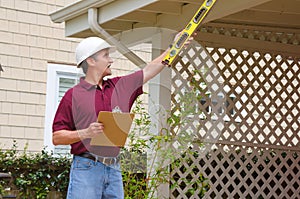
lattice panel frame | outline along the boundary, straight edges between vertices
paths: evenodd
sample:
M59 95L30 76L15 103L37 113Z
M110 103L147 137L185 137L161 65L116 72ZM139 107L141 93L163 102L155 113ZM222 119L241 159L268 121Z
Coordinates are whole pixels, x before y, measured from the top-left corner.
M299 45L300 43L300 34L296 32L292 32L278 31L278 28L267 28L270 30L266 31L267 27L259 27L251 26L249 25L245 30L245 26L231 24L230 27L224 27L224 24L212 23L210 23L200 28L199 29L200 32L210 33L229 36L232 37L236 37L257 40L264 41L275 42L294 45Z

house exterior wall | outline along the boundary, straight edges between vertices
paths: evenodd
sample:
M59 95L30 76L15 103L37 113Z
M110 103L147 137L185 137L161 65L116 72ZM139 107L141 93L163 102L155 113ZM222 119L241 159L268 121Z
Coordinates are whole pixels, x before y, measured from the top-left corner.
M63 1L21 0L0 0L0 62L5 72L1 72L0 81L0 142L1 148L10 148L15 139L19 149L23 150L27 142L29 151L40 151L43 147L45 106L47 67L48 62L59 62L73 64L74 62L73 54L77 41L74 39L65 39L63 24L55 24L50 20L49 13L71 2L69 1Z
M14 139L17 143L18 149L23 150L28 142L27 151L41 151L44 146L44 129L47 76L47 65L50 63L60 63L70 65L71 68L75 63L75 58L74 53L76 46L80 39L72 38L66 38L64 34L64 24L55 24L50 20L49 13L76 1L74 0L45 0L0 0L0 62L4 71L0 73L0 147L3 149L10 148L13 144ZM122 66L122 70L115 68L115 75L120 75L131 70L133 66L123 59L121 55L115 54L116 62L116 66Z

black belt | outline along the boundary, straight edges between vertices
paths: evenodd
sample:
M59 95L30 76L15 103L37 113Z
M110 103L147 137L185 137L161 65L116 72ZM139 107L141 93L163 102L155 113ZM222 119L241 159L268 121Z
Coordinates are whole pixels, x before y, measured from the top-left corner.
M106 165L110 165L119 163L120 159L119 157L105 157L89 154L91 153L84 152L86 153L78 154L78 156L90 159L94 161L97 161L102 163Z

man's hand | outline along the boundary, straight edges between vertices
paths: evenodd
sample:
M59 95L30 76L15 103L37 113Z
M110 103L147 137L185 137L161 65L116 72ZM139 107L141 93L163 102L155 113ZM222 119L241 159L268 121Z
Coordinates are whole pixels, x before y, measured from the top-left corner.
M102 123L96 122L92 123L91 123L87 129L77 130L78 135L82 141L82 139L83 139L95 137L97 135L101 133L103 133L103 131L104 127Z
M195 32L187 39L189 40L185 41L183 48L185 48L186 49L194 39L194 36L198 35L197 34L197 32ZM178 32L175 37L173 41L173 44L178 40L181 34L184 30L183 30L179 32Z
M143 72L143 82L144 84L159 73L166 67L164 66L169 66L168 62L164 62L164 59L170 49L167 49L167 50L160 55L160 56L153 60L148 64L144 67ZM185 48L192 42L193 38L192 35L184 44L184 48ZM182 31L175 36L173 44L174 46L174 44L180 35L180 34ZM193 35L195 35L194 33Z

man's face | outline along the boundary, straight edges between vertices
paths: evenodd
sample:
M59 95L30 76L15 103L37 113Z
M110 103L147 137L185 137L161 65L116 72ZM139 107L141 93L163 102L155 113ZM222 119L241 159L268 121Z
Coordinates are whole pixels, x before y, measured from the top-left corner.
M110 67L113 62L112 58L111 58L109 53L109 49L103 49L92 56L93 61L92 67L93 65L94 71L95 71L100 75L98 76L104 77L112 74Z

